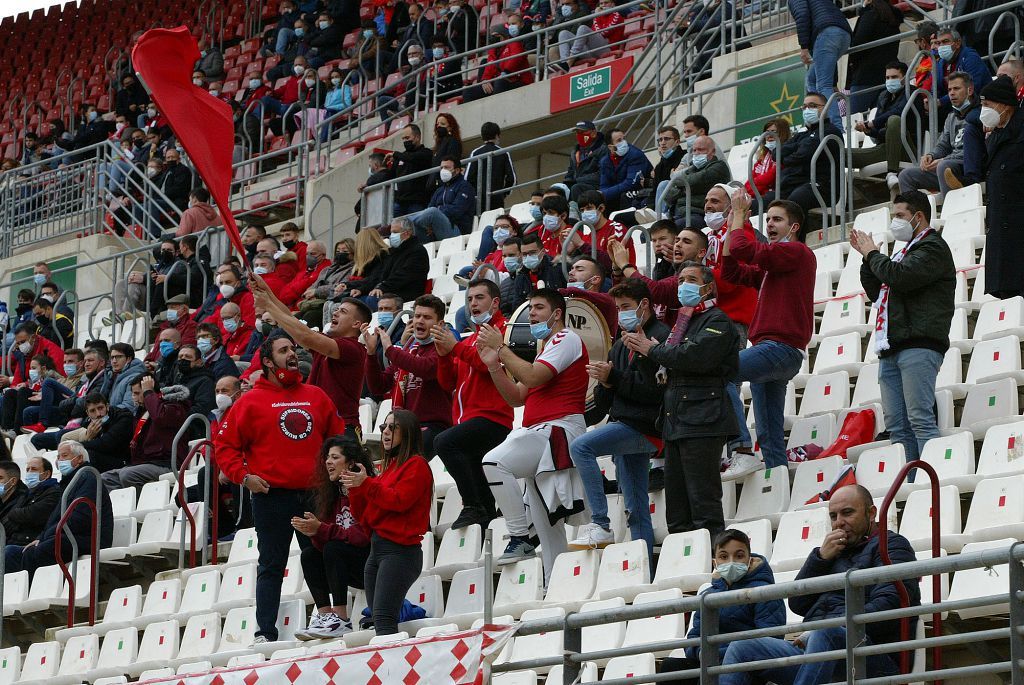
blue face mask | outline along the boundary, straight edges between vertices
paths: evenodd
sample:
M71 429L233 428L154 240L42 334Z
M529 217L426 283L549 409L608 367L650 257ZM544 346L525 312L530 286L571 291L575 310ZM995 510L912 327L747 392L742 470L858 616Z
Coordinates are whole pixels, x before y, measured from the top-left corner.
M402 241L400 233L393 233L389 235L388 241L391 248L397 248L401 245Z
M940 45L938 48L938 57L947 62L951 61L954 55L954 49L952 45Z
M0 484L0 497L2 497L6 492L6 484Z
M542 216L542 211L539 205L530 205L530 211L531 217L536 221L540 220Z
M299 38L303 37L305 32L303 28L295 28L294 31L294 35Z
M540 255L533 254L531 255L525 255L523 258L523 265L528 269L532 271L536 269L541 263L542 259Z
M568 288L575 289L585 290L587 285L583 282L574 281L572 282L568 282L567 285Z
M694 167L698 169L705 167L708 163L708 156L704 154L691 155L691 162Z
M196 345L200 352L205 356L211 352L212 348L212 341L208 338L202 338L197 340Z
M701 286L691 283L680 283L677 289L677 298L682 306L695 307L701 302L702 298L700 291Z
M69 363L63 365L65 376L69 377L74 375L77 371L77 364Z
M557 229L561 222L560 218L558 216L550 215L544 215L542 221L545 231L552 232Z
M363 37L366 39L370 39L374 37L375 33L372 29L367 29L363 31Z
M530 326L531 335L538 341L544 340L551 335L550 319L544 322L532 323Z
M110 414L106 415L100 418L101 425L102 424L104 424L108 422L110 418Z
M814 108L804 108L802 111L804 125L809 127L817 124L820 117L820 113L818 109Z
M235 319L228 319L223 321L224 327L228 333L232 333L236 331L238 327L238 321Z
M159 344L159 349L161 357L165 358L174 352L174 343L170 341L161 341Z
M618 322L620 327L629 332L635 331L639 328L640 320L638 313L639 307L635 310L631 311L618 311Z
M573 12L571 5L563 5L559 8L563 17L570 17Z
M394 320L395 316L394 312L378 312L378 324L383 327L386 328L390 327Z
M39 369L29 369L29 380L33 382L38 381L39 377Z
M24 481L27 487L34 488L40 481L40 477L38 473L34 472L26 472L24 476Z
M422 345L426 345L431 344L435 341L433 336L429 336L422 339L414 339L417 344Z
M38 286L42 286L46 281L46 276L43 274L34 274L33 279L34 284Z
M675 152L675 148L674 147L667 150L662 151L660 152L660 156L664 159L668 158Z
M585 224L592 227L596 225L598 221L599 215L597 210L586 210L582 212L581 219Z
M777 148L778 142L777 140L765 140L765 146L769 151L773 151Z
M496 242L499 246L505 243L511 235L511 230L504 228L498 228L493 231L492 236Z
M325 30L329 27L329 22L327 21L322 21L318 22L318 26L321 30Z
M166 318L168 322L175 323L178 319L178 314L177 310L173 309L166 310Z
M57 468L62 475L66 477L72 473L74 469L70 460L63 460L57 459L56 464Z
M898 92L902 88L902 84L900 79L886 79L885 84L886 89L889 93L894 94Z
M628 153L629 147L628 143L625 141L621 141L615 145L615 152L618 157L624 157Z
M434 59L440 59L444 57L444 48L432 48L432 55Z
M520 266L520 262L519 258L515 257L506 257L502 260L506 269L509 273L513 273L517 271Z
M492 318L492 312L489 310L485 312L478 315L471 315L470 319L474 325L478 325L477 326L489 323Z

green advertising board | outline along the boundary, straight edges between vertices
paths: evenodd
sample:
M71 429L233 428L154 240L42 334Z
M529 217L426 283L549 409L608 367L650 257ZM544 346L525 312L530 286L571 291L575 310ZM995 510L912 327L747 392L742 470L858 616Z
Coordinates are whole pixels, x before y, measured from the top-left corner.
M76 277L74 271L66 271L61 273L55 273L53 279L62 290L76 290ZM25 288L38 291L37 287L30 281L20 283L16 286L12 285L9 289L6 302L10 313L17 305L17 291ZM77 265L77 256L71 256L46 262L52 271ZM13 283L27 278L31 280L33 268L29 267L11 272L8 283Z
M803 97L805 70L801 68L795 68L789 71L769 75L738 85L736 92L735 119L737 123L771 115L800 106ZM790 57L761 64L755 67L738 71L737 79L746 79L784 66L800 64L799 56L795 55ZM762 132L764 121L740 126L736 130L736 142L757 136ZM785 116L791 124L802 124L798 116L795 122L791 113Z
M611 67L609 66L572 77L570 81L569 102L572 106L584 100L608 94L611 89L612 78Z

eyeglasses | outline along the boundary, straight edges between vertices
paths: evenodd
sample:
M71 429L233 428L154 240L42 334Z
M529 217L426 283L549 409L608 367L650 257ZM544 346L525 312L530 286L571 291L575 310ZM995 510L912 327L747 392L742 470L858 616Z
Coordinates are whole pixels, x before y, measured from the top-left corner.
M381 430L394 431L396 428L396 424L392 423L386 423L381 426Z
M111 354L110 357L111 360L120 360L127 359L127 356L122 354Z

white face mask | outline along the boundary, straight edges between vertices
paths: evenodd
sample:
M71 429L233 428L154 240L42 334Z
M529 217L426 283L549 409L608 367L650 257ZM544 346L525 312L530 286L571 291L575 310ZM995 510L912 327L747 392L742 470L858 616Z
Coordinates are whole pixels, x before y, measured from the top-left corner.
M336 86L340 86L342 82L342 78L336 77L331 79L331 81L332 85Z
M196 78L192 80L193 85L194 85L198 87L202 87L204 81L200 78Z
M218 410L225 411L233 404L233 399L229 395L221 394L217 394L215 399Z
M704 216L706 226L714 231L718 231L725 223L725 218L723 212L707 212Z
M306 67L303 65L294 65L293 67L293 71L296 76L301 76L304 72Z
M417 66L422 62L422 58L418 56L410 56L408 59L409 65L413 67Z
M316 83L316 79L312 78L306 78L305 80L305 84L307 88L312 89L314 88Z
M220 91L217 89L212 89L209 91L210 95L215 97L218 96Z
M230 299L235 293L235 287L230 285L219 285L219 291L223 298Z
M999 125L1001 118L1000 112L988 106L982 106L979 115L979 119L982 125L988 128L995 128Z
M914 226L910 221L899 218L892 218L890 225L890 229L896 241L904 242L908 242L912 239L914 231Z
M250 79L249 81L249 85L251 89L255 89L259 87L262 83L261 80L257 79Z
M445 168L442 168L439 173L440 178L442 182L446 183L450 181L453 177L453 171Z

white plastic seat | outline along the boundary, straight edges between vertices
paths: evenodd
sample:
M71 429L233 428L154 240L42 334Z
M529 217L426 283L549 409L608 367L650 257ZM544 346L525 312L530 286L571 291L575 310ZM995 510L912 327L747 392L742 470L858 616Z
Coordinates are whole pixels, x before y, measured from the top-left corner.
M670 534L663 542L653 584L659 589L679 588L684 592L694 592L711 578L711 560L712 556L710 534L707 529Z
M30 587L30 580L28 571L21 571L4 574L3 605L3 616L10 616L19 611L22 604L27 600Z
M194 615L189 618L182 636L178 654L174 662L176 666L206 658L216 652L217 645L220 641L221 625L220 613L208 612Z
M848 250L848 245L841 243L832 244L818 247L813 250L816 259L817 271L829 273L833 279L838 277L844 266L846 253Z
M813 293L814 311L819 312L823 311L826 303L834 297L833 286L833 279L829 273L818 271L815 275L815 281Z
M932 521L933 517L932 494L930 489L920 489L910 493L903 510L898 532L907 539L915 550L930 551L932 546ZM940 547L949 552L957 552L964 544L961 537L962 525L960 494L956 486L946 485L939 488L939 517ZM924 474L918 471L919 479L923 478Z
M240 654L229 658L226 664L228 668L250 665L256 665L265 662L266 658L263 654L257 653L253 653L251 654Z
M544 601L546 605L557 605L576 609L593 596L598 572L599 554L598 550L582 550L578 551L569 551L558 555L553 564Z
M538 673L534 670L521 670L517 671L494 674L491 680L493 685L537 685L538 681ZM550 681L553 683L562 681Z
M132 626L140 629L144 628L157 617L176 614L181 600L181 581L177 577L153 582L146 593L142 608L137 618L131 621Z
M817 335L817 341L826 336L837 335L850 332L856 332L867 335L873 328L866 318L865 306L867 302L866 295L856 294L831 300L826 304L819 327Z
M861 452L857 460L856 471L857 482L870 491L873 497L882 497L889 491L896 475L906 462L903 444L894 443L884 447L868 449ZM918 476L923 478L924 474L919 472Z
M563 652L563 631L559 630L531 635L516 636L513 644L510 659L514 662L529 659L557 656L561 656ZM561 607L549 607L538 609L528 610L523 613L521 620L525 622L532 620L556 618L564 618L566 611ZM539 667L538 672L545 673L549 671L550 667Z
M931 439L926 443L919 457L933 467L942 486L955 485L960 493L973 492L980 477L975 474L975 448L973 436L970 432L962 431ZM920 471L914 484L904 483L904 491L927 489L931 481ZM991 433L997 433L1008 426L1002 426L992 429Z
M542 607L544 591L542 558L536 557L522 560L514 564L502 567L494 598L494 614L509 614L518 618L526 609Z
M829 373L836 371L847 371L851 377L857 375L862 364L861 337L856 331L844 334L824 337L818 343L813 372L817 374Z
M1017 420L1019 415L1017 382L1012 379L1006 378L1000 380L977 384L970 389L966 398L961 416L960 428L971 432L976 440L982 439L990 428Z
M388 644L405 640L410 638L408 632L400 631L396 633L387 635L376 635L370 639L369 644L374 645Z
M773 570L780 571L797 570L802 566L808 555L815 547L819 546L824 537L831 529L828 509L821 507L788 512L782 516L774 542L770 564Z
M206 526L202 524L206 521L205 503L201 502L189 502L187 506L193 517L195 524L191 522L185 514L183 509L178 509L171 533L170 539L162 544L162 548L176 551L183 546L187 555L190 549L193 525L199 526L196 535L196 546L197 554L201 551L206 543Z
M216 664L227 663L230 659L252 652L250 648L253 644L257 627L256 623L255 606L232 608L225 618L215 656L212 660Z
M799 415L808 416L825 412L834 412L850 407L850 393L849 374L844 370L831 373L811 376L808 380L800 404Z
M801 418L795 421L790 431L787 443L787 449L804 446L810 444L815 444L823 448L831 444L835 437L836 426L834 414L821 414L813 416ZM857 382L863 379L864 368Z
M983 542L1010 537L1024 540L1024 498L1020 497L1024 490L1024 474L993 478L986 478L979 482L972 498L970 509L963 533L963 543Z
M130 553L130 545L137 541L138 526L136 519L129 516L113 518L112 541L111 547L100 549L98 558L102 562L112 562L124 559Z
M630 620L626 625L622 646L626 647L676 639L684 639L686 632L686 625L685 614L681 613L652 616L648 618ZM638 594L633 602L633 606L678 599L682 597L682 593L677 587L663 590ZM657 652L656 656L667 655L668 652Z
M95 667L99 653L99 637L94 634L85 634L70 638L65 646L57 674L58 681L65 682L81 680L87 672Z
M1024 383L1024 374L1021 370L1020 338L1014 335L1009 335L1000 337L987 339L976 344L973 351L967 373L966 384L982 383L1005 378L1013 378L1019 385Z
M740 521L767 518L776 524L781 513L787 510L790 504L790 488L788 467L762 469L749 474L743 478L735 519Z
M310 592L305 585L300 555L296 554L291 554L285 567L284 578L282 584L282 600L300 599L306 604L312 604L313 600Z
M138 519L145 519L150 514L156 511L174 511L178 508L171 501L171 491L172 483L166 480L158 480L144 484L139 494L135 510L131 515Z
M750 540L751 552L763 555L767 559L771 558L773 547L773 525L770 519L765 518L750 521L734 522L730 523L727 528L739 530L745 533Z
M598 667L596 663L587 661L581 664L580 675L580 683L590 683L598 681ZM560 685L563 681L563 666L560 664L556 664L549 670L547 679L544 683L552 683L552 685Z
M423 627L439 625L443 615L445 606L442 580L440 576L432 575L421 575L412 585L406 594L406 600L424 609L427 618L400 623L399 628L411 634L418 632ZM352 645L361 638L349 633L346 637Z
M449 489L456 484L440 457L434 456L429 463L433 478L434 492L436 497L444 497Z
M986 434L977 465L977 478L1024 473L1024 420L1018 420L1014 422L992 427Z
M470 625L473 619L483 611L484 595L484 571L483 566L457 572L452 579L443 616L444 622L457 622L461 627Z
M258 560L258 536L254 527L237 530L232 541L227 560L223 567L226 568L242 564L254 562Z
M208 660L200 660L183 663L178 666L175 672L176 675L193 675L204 674L210 671L213 666L212 662Z
M435 536L443 538L444 533L449 529L462 510L462 498L457 487L453 485L446 491L440 513L438 516L436 525L433 526Z
M806 507L820 507L821 504L806 504L810 499L831 487L843 466L843 457L833 456L824 458L806 461L799 463L794 476L790 500L790 510L796 510Z
M983 198L981 184L973 184L957 189L951 190L945 194L940 217L944 221L956 214L968 211L973 211L983 207Z
M650 561L646 543L641 540L627 542L615 543L604 548L601 552L601 558L593 599L606 599L614 597L622 597L631 602L637 593L652 590L650 572Z
M978 341L1010 335L1024 337L1024 297L1016 296L1011 298L990 301L983 304L978 315L972 339Z
M252 605L255 601L255 588L257 564L253 562L225 568L216 600L212 608L225 615L230 609Z
M59 566L55 564L38 568L33 575L27 598L19 607L19 613L27 614L48 609L50 605L59 603L64 589L64 579Z
M954 573L948 596L949 602L986 597L999 596L1009 598L1010 591L1009 582L1009 564L996 564L990 567L966 569ZM957 615L965 620L982 616L996 616L1008 614L1010 604L1006 603L956 610ZM991 549L1005 549L1016 543L1016 538L967 543L960 552L964 554Z
M178 620L186 620L192 616L205 613L211 611L217 601L220 583L220 572L215 568L210 570L194 574L188 577L183 591L177 616Z
M864 289L860 279L860 269L862 262L862 256L855 250L850 250L842 270L839 275L834 296L836 298L841 298L853 295L864 294Z
M964 353L968 353L973 349L975 342L968 334L968 312L963 308L957 307L954 311L951 321L949 335L950 345L959 349Z
M963 373L963 363L962 359L963 353L959 348L951 346L945 353L936 378L936 389L943 389L951 391L957 400L964 398L969 388L964 382Z
M136 508L136 497L137 491L133 486L126 488L121 488L109 491L109 495L111 504L111 512L114 517L120 517L131 516Z
M647 653L638 655L615 657L608 662L602 677L602 682L623 678L632 678L638 676L656 674L654 654Z
M27 650L22 661L20 682L49 679L56 676L60 663L60 644L54 641L47 642L33 642Z
M21 672L21 651L17 646L8 648L0 649L0 685L10 685L19 679Z
M879 364L877 363L865 364L861 367L850 404L851 407L861 407L872 404L880 403L881 399L881 392L878 378Z
M449 528L444 534L437 554L437 558L431 572L446 580L450 580L456 572L477 566L481 555L482 533L480 524L473 524L460 529Z
M113 588L108 598L103 616L100 622L93 626L85 625L62 629L57 631L54 636L62 644L75 635L90 633L95 633L101 636L112 630L119 629L131 626L133 621L140 616L142 607L143 597L141 584L132 586Z
M581 635L582 652L586 653L619 648L624 640L627 625L625 621L619 621L581 628ZM579 613L600 612L625 606L625 600L621 597L615 597L607 599L589 602L581 607ZM607 660L598 660L599 667Z
M89 672L88 677L90 681L100 678L117 676L128 672L128 667L138 658L138 631L131 627L125 627L112 630L106 633L94 668Z
M165 543L170 540L174 524L174 514L169 510L163 509L150 512L143 520L135 543L129 545L129 554L133 556L150 555L159 553Z

